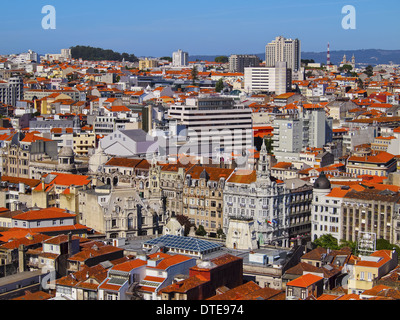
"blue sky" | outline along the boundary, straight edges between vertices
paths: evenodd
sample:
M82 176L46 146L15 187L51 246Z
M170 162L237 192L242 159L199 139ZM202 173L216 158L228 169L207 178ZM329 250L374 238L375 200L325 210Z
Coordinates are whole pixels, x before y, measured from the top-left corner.
M290 0L284 1L256 0L202 0L198 1L166 0L138 1L134 0L98 1L86 0L16 0L2 2L2 18L0 22L0 54L20 53L31 49L39 53L58 53L60 49L78 45L88 45L123 52L133 53L138 56L171 56L172 52L181 49L192 55L226 55L242 53L262 53L266 44L280 34L288 38L299 38L302 43L302 51L325 51L329 41L333 50L376 49L400 49L400 23L398 18L400 11L400 2L396 0L319 0ZM342 8L346 5L353 5L356 10L356 30L346 30L342 29ZM56 30L44 30L41 25L44 15L41 11L44 5L53 5L56 10Z

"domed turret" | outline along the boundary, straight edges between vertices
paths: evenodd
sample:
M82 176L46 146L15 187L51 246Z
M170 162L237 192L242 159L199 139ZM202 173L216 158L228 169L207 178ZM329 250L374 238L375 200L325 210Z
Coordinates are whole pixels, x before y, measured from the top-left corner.
M75 164L74 153L71 147L62 147L60 151L58 157L58 167L57 165L58 170L69 172L73 173L76 167Z
M319 177L316 180L314 184L314 189L322 189L326 190L327 189L331 189L331 184L329 180L326 176L324 172L321 172Z

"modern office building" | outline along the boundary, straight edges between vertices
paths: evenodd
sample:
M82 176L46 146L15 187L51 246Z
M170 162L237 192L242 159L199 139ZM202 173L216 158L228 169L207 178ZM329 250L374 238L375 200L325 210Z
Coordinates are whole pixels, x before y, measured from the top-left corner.
M260 63L260 59L258 56L254 55L241 55L234 54L229 57L229 71L232 72L238 72L243 73L245 68L250 67L258 67Z
M244 85L245 91L249 93L260 92L273 92L277 95L280 95L289 91L291 86L292 78L291 74L291 70L286 67L287 63L283 62L277 62L274 67L254 67L244 68Z
M287 67L293 71L291 72L296 72L300 70L301 64L301 45L300 40L296 39L287 39L282 36L274 38L276 39L266 45L265 57L266 63L266 67L271 67L275 66L276 62L287 62Z
M1 81L0 84L0 102L9 105L16 106L17 101L22 100L23 98L23 82L22 78L18 77L13 77L6 81Z
M172 65L175 67L183 67L188 66L188 54L187 52L183 52L180 48L178 51L174 52L173 51L172 60Z
M274 153L278 161L290 161L299 159L299 154L305 147L321 148L327 143L332 141L332 119L326 116L324 108L318 105L310 104L305 104L300 107L299 113L277 115L273 124L273 141Z
M186 144L181 150L188 154L210 157L220 154L240 154L244 151L251 149L253 145L252 120L252 113L250 108L242 105L235 105L233 99L229 98L205 96L203 97L189 98L182 104L177 103L169 107L168 114L169 121L177 121L178 128L182 128L179 137L185 136ZM179 150L175 150L177 155Z

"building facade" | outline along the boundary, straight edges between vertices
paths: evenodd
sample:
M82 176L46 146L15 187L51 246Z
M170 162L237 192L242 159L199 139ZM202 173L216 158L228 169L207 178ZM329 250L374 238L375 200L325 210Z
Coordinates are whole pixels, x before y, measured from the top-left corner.
M257 170L236 170L226 182L224 190L224 233L227 234L228 229L231 217L234 219L252 219L254 222L254 229L257 234L257 240L260 245L276 245L285 247L289 246L289 204L290 192L286 187L285 183L270 176L271 160L271 156L267 154L265 144L263 144L260 153L260 158L257 166Z
M247 55L239 54L241 55L234 54L229 57L229 71L232 72L238 72L243 73L246 67L258 67L260 63L260 58L255 55Z
M286 62L278 62L272 67L248 67L244 68L244 87L245 91L249 93L260 92L273 92L277 95L283 94L289 91L291 87L292 77L291 70L287 68Z
M287 39L282 36L274 38L276 39L266 45L265 55L266 65L267 67L271 67L275 66L276 62L287 62L287 67L294 72L299 71L301 66L301 45L300 40L296 39Z
M181 133L182 138L186 138L186 144L182 147L186 153L193 155L201 155L209 157L213 157L217 154L225 154L228 158L234 152L238 154L252 148L253 143L252 118L252 113L250 108L243 106L236 106L233 99L229 98L213 97L200 97L196 98L187 98L185 104L176 104L169 106L168 115L170 119L178 121L178 125L184 128Z

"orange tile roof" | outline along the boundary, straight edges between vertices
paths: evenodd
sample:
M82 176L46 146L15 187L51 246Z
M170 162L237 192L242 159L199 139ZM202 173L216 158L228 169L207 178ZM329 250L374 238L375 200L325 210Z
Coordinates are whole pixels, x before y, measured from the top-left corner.
M186 279L170 285L160 290L160 294L163 293L167 293L176 292L185 293L189 290L197 287L209 281L206 280L201 278L196 275L195 275Z
M208 167L194 166L186 173L191 175L192 179L199 179L201 174L205 170L209 176L209 179L213 181L219 181L219 179L223 178L227 179L231 175L234 170L235 169L229 169L214 167Z
M33 293L28 291L22 296L12 299L13 300L25 300L32 301L47 300L53 297L54 296L50 294L43 291L38 291Z
M237 170L236 172L231 175L227 182L234 183L238 183L249 184L255 182L257 179L257 172L254 170Z
M119 158L111 158L105 165L105 166L109 166L126 167L135 168L139 163L143 161L143 159L137 159Z
M387 262L391 260L392 255L390 250L378 250L371 254L370 256L375 257L379 257L383 258L381 259L377 262L373 261L369 261L361 260L357 262L356 266L371 267L379 268L380 267L387 263Z
M14 240L10 240L10 241L0 246L0 248L5 249L14 250L12 249L17 249L20 245L29 246L35 244L40 243L50 238L51 237L46 235L40 234L32 234L34 235L27 234L26 236ZM0 241L4 241L3 240L0 236Z
M103 255L110 253L119 251L123 251L123 249L109 245L104 245L106 246L97 247L96 249L90 248L86 248L81 251L70 257L69 258L68 260L75 261L79 261L83 262L87 260L88 259Z
M123 106L114 106L106 107L104 108L111 112L127 112L131 111L128 107L121 105Z
M30 143L35 142L40 140L43 141L53 141L53 140L41 137L36 135L32 133L26 133L25 137L20 141L22 142L26 142Z
M310 274L309 273L302 276L287 283L286 286L292 286L306 288L319 281L323 280L323 278L312 274Z
M191 257L186 256L178 254L174 255L172 255L162 256L163 260L161 262L160 261L156 267L152 267L148 266L147 268L153 269L164 270L165 270L174 265L192 259ZM160 254L158 253L157 253L153 255L150 255L150 259L155 257Z
M91 181L89 176L84 175L72 174L56 173L52 173L50 174L55 176L55 177L49 184L45 184L45 189L46 191L51 187L55 185L64 186L72 186L70 185L79 186L88 185ZM41 183L39 184L38 184L34 191L43 191L42 183ZM46 174L42 176L44 177L44 178L48 176L48 174Z
M386 163L391 160L395 157L393 154L388 153L384 151L383 151L374 155L370 155L365 157L352 156L348 158L348 161L360 162L365 163Z
M327 195L327 197L344 198L345 196L349 191L350 190L345 190L341 188L332 188L331 192Z
M51 219L68 218L75 218L77 214L67 213L65 209L57 208L44 208L46 209L37 210L33 210L26 212L20 214L13 217L13 219L18 220L24 220L28 221L37 220Z
M36 187L40 182L40 180L34 179L23 178L7 176L2 176L1 179L1 181L3 181L15 184L22 183L31 187Z
M134 269L138 268L147 264L147 262L143 260L139 259L133 259L135 260L130 260L120 264L114 266L112 269L115 270L123 271L128 272Z
M277 164L272 167L272 168L279 169L287 169L291 167L292 165L292 163L288 162L278 162Z

